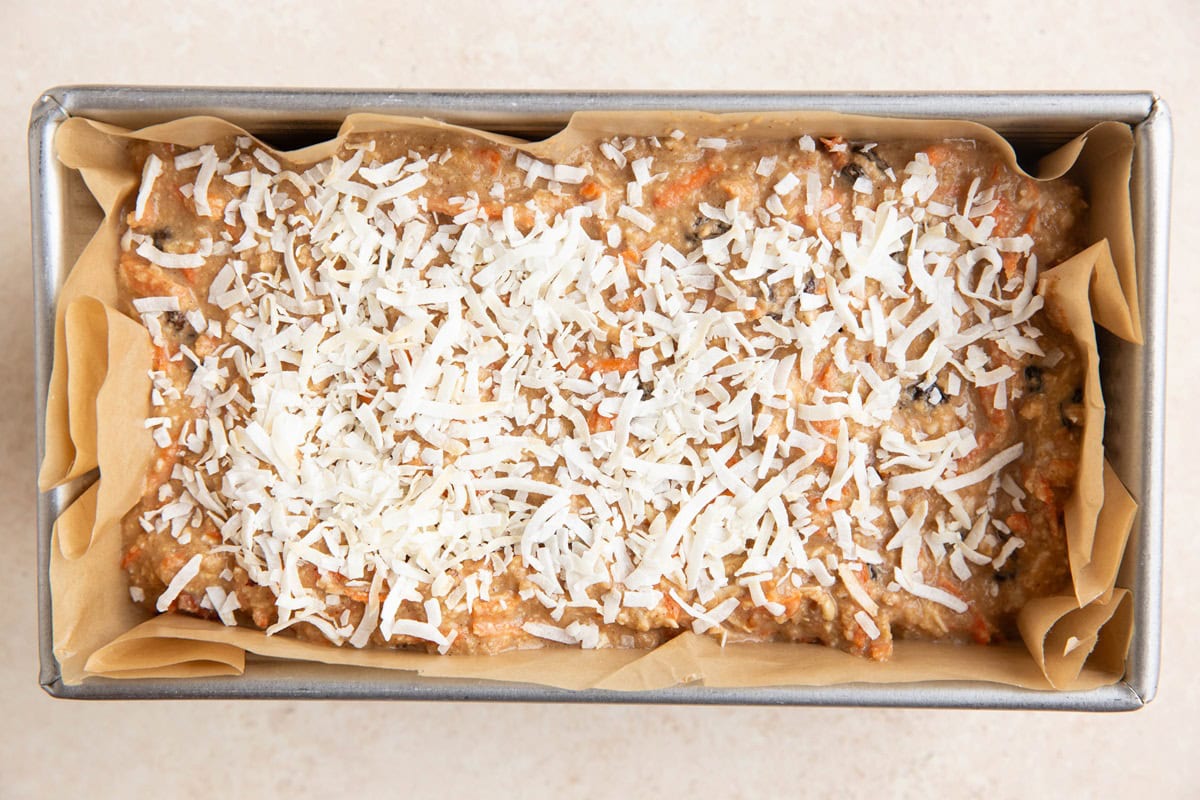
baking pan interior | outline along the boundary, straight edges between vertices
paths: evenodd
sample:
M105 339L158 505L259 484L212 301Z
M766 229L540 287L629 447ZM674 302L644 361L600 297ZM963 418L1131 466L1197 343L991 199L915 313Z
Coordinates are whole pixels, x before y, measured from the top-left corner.
M546 138L563 127L574 110L695 109L717 112L816 109L880 115L974 119L995 128L1012 143L1024 168L1034 170L1038 159L1100 121L1114 119L1136 126L1137 144L1132 185L1142 313L1148 339L1144 347L1129 345L1100 330L1101 375L1108 411L1105 435L1107 455L1141 507L1118 583L1133 590L1137 622L1125 682L1086 692L1039 692L979 683L713 689L691 685L640 694L558 690L543 686L422 678L409 673L265 660L248 653L246 673L241 677L182 680L90 680L79 686L62 685L52 651L45 555L54 518L95 478L89 475L41 497L39 506L42 684L55 696L87 698L250 697L529 700L534 701L937 706L1121 710L1141 707L1153 694L1157 679L1159 576L1161 545L1162 334L1165 326L1165 227L1169 124L1165 108L1150 94L923 95L667 94L387 92L185 89L133 87L69 87L48 91L35 107L30 133L38 329L38 453L41 458L42 419L52 351L51 334L57 288L101 221L99 209L78 174L59 166L48 149L57 123L70 114L134 128L198 113L228 118L278 149L293 149L331 138L347 113L369 111L424 116L529 139Z

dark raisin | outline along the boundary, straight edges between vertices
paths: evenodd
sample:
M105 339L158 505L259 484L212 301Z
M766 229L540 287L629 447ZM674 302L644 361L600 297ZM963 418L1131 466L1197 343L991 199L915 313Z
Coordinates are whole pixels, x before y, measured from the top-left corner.
M1008 559L1002 567L995 571L994 578L996 582L1002 583L1015 578L1018 570L1018 555L1015 551Z
M865 175L863 168L852 162L841 169L839 175L852 184Z
M1078 405L1072 404L1060 404L1060 420L1064 428L1071 431L1079 431L1082 427L1082 412Z
M871 564L867 565L871 580L876 580L878 577L878 571L875 565Z
M882 172L886 172L890 167L887 161L877 152L877 148L871 148L867 149L862 146L855 146L855 152L870 161L877 168Z
M1077 431L1083 428L1084 412L1082 405L1083 399L1083 388L1077 388L1073 394L1069 402L1060 403L1060 419L1064 428L1073 431Z
M933 384L926 388L922 388L920 384L914 384L908 390L908 394L913 402L924 402L931 406L936 406L941 404L946 398L939 386Z
M182 332L187 322L185 315L181 312L177 311L170 311L165 313L163 318L165 323L175 330L177 333Z
M698 241L718 237L729 231L731 227L729 223L719 220L712 219L704 216L698 216L693 224L693 237Z
M1027 390L1032 393L1039 393L1043 390L1044 386L1043 370L1039 366L1031 365L1024 368L1024 376L1026 383Z
M804 284L803 289L804 293L812 294L815 293L816 287L816 282L815 277L810 275Z
M153 246L161 251L172 238L172 233L170 229L165 227L151 232Z

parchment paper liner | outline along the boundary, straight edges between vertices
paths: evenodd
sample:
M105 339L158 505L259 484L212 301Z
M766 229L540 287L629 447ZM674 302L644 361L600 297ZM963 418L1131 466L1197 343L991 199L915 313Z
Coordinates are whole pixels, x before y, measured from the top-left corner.
M582 651L556 647L498 655L442 657L412 652L327 647L175 614L151 617L130 602L120 559L120 518L136 501L153 446L147 430L149 340L142 326L116 311L115 265L122 207L139 182L126 150L129 140L142 139L194 147L244 130L215 118L195 117L130 132L84 119L66 120L55 139L59 159L82 174L106 218L66 279L56 316L56 349L47 410L46 451L39 482L45 490L99 467L101 477L62 514L55 526L50 569L55 650L66 684L89 677L192 677L240 674L247 655L416 672L427 676L529 682L574 689L644 690L701 680L707 686L819 685L855 682L896 683L937 680L978 680L1036 689L1080 690L1114 682L1121 676L1133 626L1128 591L1113 587L1137 506L1102 456L1103 413L1093 321L1125 339L1140 343L1129 189L1133 138L1128 125L1104 122L1041 161L1038 178L1047 180L1068 173L1086 189L1090 201L1088 240L1094 244L1041 277L1048 308L1069 327L1087 358L1084 441L1078 489L1065 507L1073 594L1033 601L1019 615L1022 642L987 647L897 640L892 660L877 664L824 647L781 643L727 645L688 632L652 651ZM560 159L598 134L663 135L680 126L692 134L773 138L838 134L859 140L973 138L990 143L1018 170L1013 150L996 132L975 123L847 116L827 113L706 115L693 113L587 113L576 114L564 131L542 142L526 144L505 136L469 131L488 140L517 145L541 159ZM349 117L335 139L286 155L310 163L329 157L348 134L426 127L466 130L431 120L363 114Z

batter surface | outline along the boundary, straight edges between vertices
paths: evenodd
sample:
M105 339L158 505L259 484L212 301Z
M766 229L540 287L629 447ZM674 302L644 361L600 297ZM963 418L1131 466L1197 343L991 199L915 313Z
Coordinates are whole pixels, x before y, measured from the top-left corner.
M815 641L884 660L897 637L988 642L1015 634L1015 613L1030 599L1060 592L1070 584L1061 506L1073 489L1080 444L1082 359L1037 294L1037 274L1077 251L1084 200L1067 181L1036 183L1006 168L999 154L972 140L872 143L816 138L773 140L671 136L593 141L556 165L467 134L431 130L350 138L334 157L317 165L285 163L244 137L191 150L149 143L135 153L144 178L129 213L119 267L127 311L144 321L156 345L150 420L158 448L141 503L125 519L125 557L133 598L159 611L175 610L334 644L420 647L444 653L494 652L557 643L587 647L651 647L687 629L727 639Z

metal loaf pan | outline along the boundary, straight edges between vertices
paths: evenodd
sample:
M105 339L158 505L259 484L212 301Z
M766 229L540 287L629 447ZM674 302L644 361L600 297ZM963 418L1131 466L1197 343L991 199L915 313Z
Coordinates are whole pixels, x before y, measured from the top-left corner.
M244 676L181 680L89 680L80 685L64 685L53 651L48 558L53 521L90 478L38 496L38 561L40 684L54 697L88 699L211 698L275 698L826 705L1102 710L1137 710L1154 697L1159 675L1167 271L1171 140L1169 111L1153 93L852 93L668 93L371 91L71 86L48 90L34 105L29 129L36 363L37 457L43 458L45 401L52 363L54 310L60 285L100 218L80 177L56 162L52 144L58 125L69 116L82 116L133 128L195 114L219 115L279 146L288 148L330 137L347 114L362 111L429 116L474 127L539 138L556 131L577 110L681 109L713 112L823 110L886 116L971 119L989 125L1007 137L1026 160L1045 153L1099 122L1112 119L1133 126L1136 140L1132 186L1138 277L1146 340L1144 346L1130 345L1100 331L1102 381L1109 410L1105 434L1107 455L1141 507L1118 583L1132 590L1136 625L1125 676L1118 684L1080 692L1034 691L978 682L724 689L690 685L645 692L570 691L535 685L421 678L409 673L340 667L336 674L311 664L248 659Z

